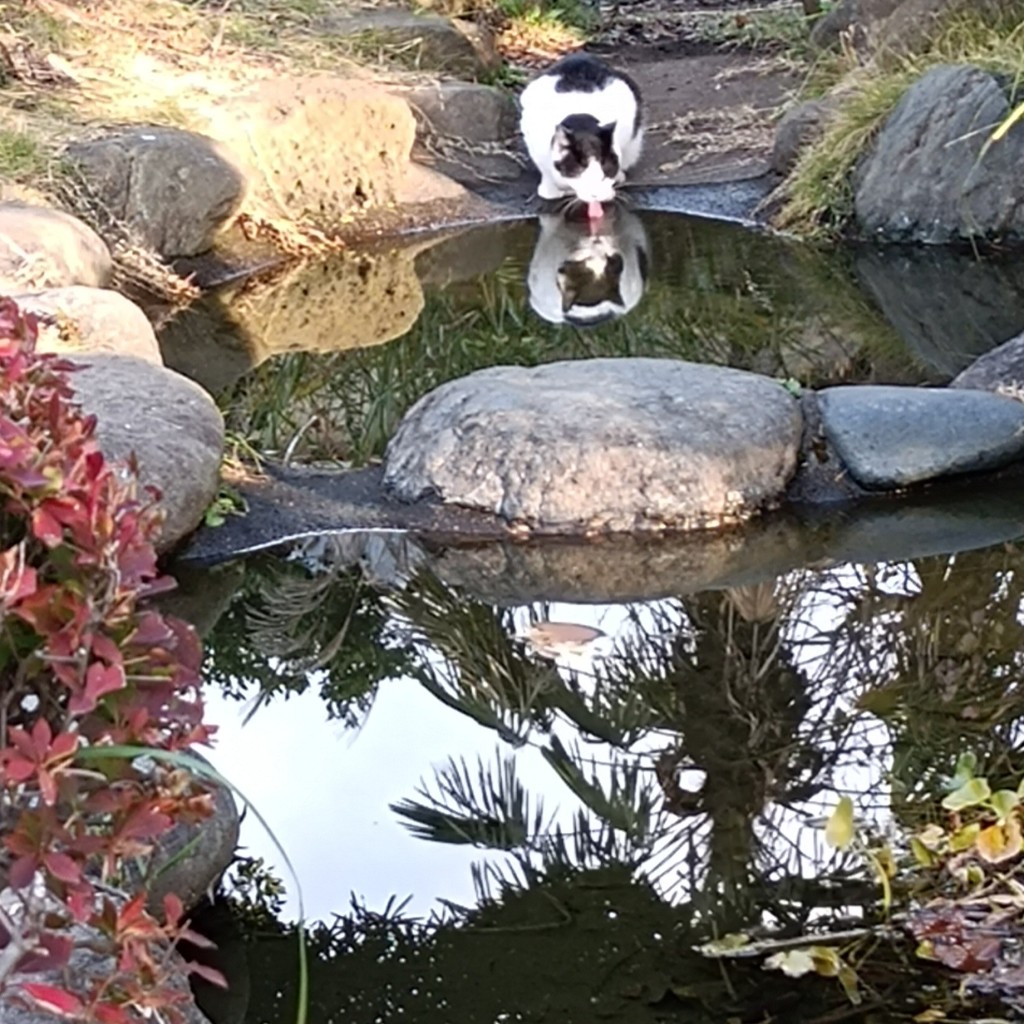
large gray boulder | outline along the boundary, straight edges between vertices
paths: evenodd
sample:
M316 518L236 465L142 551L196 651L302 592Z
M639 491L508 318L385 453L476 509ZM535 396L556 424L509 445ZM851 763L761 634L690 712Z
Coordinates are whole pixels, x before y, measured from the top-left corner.
M533 368L504 366L482 370L443 385L421 399L407 414L386 451L384 484L394 496L410 502L432 494L447 502L491 512L508 520L561 531L629 530L665 526L696 528L735 520L769 504L781 494L794 470L803 423L795 400L775 381L742 371L672 360L629 358L560 362Z
M13 293L79 284L100 287L108 283L112 273L112 258L106 245L96 232L75 217L59 210L13 202L0 203L0 292Z
M114 290L75 285L61 288L53 288L14 297L21 309L40 316L40 332L36 350L73 356L104 352L136 356L158 365L163 365L160 349L152 326L143 311L129 299Z
M186 911L193 910L215 885L235 858L239 838L240 816L230 788L205 777L202 782L210 789L213 800L213 813L195 824L178 823L157 839L150 865L150 876L146 881L150 910L156 912L163 904L164 895L175 893L181 901ZM188 755L211 767L209 762L193 749Z
M417 87L406 94L406 98L416 115L423 134L459 138L478 143L494 143L512 138L518 132L518 109L514 97L506 90L482 84L458 81L444 81Z
M203 135L174 128L138 127L68 146L65 156L83 178L88 191L113 219L130 227L138 241L166 257L191 256L210 249L217 234L230 222L240 206L246 182L241 172L217 142Z
M116 461L137 457L141 484L158 487L165 518L157 543L158 550L167 551L196 528L217 492L224 437L223 419L215 403L202 388L177 373L135 357L101 354L77 360L83 367L71 375L71 384L84 411L97 417L97 438L106 457Z
M878 489L894 489L955 474L1000 468L1024 456L1024 403L982 391L857 385L828 388L818 394L823 430L854 478L862 487Z
M993 128L1007 117L1012 107L1004 89L991 74L970 65L945 65L931 69L909 89L884 124L874 144L854 174L856 220L866 234L888 240L947 243L958 239L1024 237L1024 178L1019 171L1024 162L1024 124L1018 124L1004 139L984 150Z

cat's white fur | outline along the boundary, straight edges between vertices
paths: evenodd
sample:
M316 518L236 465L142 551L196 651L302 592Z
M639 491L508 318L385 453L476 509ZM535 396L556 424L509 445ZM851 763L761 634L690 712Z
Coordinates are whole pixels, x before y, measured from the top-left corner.
M614 198L615 186L624 180L625 172L635 165L641 156L643 141L643 125L634 133L637 111L637 100L627 83L621 78L613 77L602 88L591 91L556 91L559 74L545 74L530 82L521 95L521 129L528 154L542 176L537 194L545 200L574 194L583 202L608 202ZM602 125L615 124L612 147L619 159L620 169L617 179L607 179L598 163L593 163L577 178L564 178L555 167L556 156L555 137L560 123L573 114L590 114Z
M640 302L646 287L646 277L640 260L649 258L649 243L642 223L636 215L619 206L602 219L600 232L592 232L585 222L570 222L564 214L540 214L539 233L528 271L527 284L530 307L543 319L554 324L569 322L582 326L625 315ZM623 256L623 269L619 285L622 301L621 305L610 300L591 306L574 305L564 310L560 268L567 262L587 262L595 272L602 270L610 256L616 253Z

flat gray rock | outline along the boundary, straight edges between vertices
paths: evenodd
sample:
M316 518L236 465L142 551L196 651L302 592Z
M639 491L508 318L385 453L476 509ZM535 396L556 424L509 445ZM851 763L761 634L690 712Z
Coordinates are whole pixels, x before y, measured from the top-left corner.
M698 528L740 519L778 499L795 469L803 422L796 402L776 381L747 372L673 360L626 358L560 362L532 368L507 366L485 369L439 387L416 403L404 418L386 453L384 486L404 502L435 494L443 501L496 514L508 521L569 532L618 531L661 527Z
M979 391L862 385L824 389L818 396L824 431L856 481L866 488L892 489L956 474L1000 468L1024 455L1024 404L1011 399Z
M882 127L874 144L854 174L856 218L864 233L885 239L941 243L976 237L1017 238L1024 236L1024 178L1019 171L1024 161L1024 123L1010 130L1004 139L982 152L993 128L1007 117L1012 107L1006 91L991 74L971 65L945 65L930 69L905 94Z
M167 551L196 528L217 492L224 437L223 418L209 394L193 382L171 370L132 356L98 354L75 360L84 367L71 375L71 384L85 412L97 416L97 437L105 457L118 461L137 456L141 484L155 486L161 493L160 504L166 515L156 546L159 551Z
M228 224L241 205L246 179L216 141L198 133L176 129L141 127L70 145L64 155L78 170L108 215L130 227L139 241L165 257L196 255L209 249L217 233Z

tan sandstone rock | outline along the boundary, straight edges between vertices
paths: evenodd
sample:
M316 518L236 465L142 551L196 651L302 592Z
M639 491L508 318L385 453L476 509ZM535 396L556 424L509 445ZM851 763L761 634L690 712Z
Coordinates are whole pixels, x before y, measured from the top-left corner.
M408 103L379 86L356 80L323 75L306 78L282 76L254 83L228 103L220 102L196 112L204 133L218 140L246 175L249 191L246 210L261 216L308 223L327 230L340 226L357 210L385 207L397 200L406 172L415 134L415 122Z

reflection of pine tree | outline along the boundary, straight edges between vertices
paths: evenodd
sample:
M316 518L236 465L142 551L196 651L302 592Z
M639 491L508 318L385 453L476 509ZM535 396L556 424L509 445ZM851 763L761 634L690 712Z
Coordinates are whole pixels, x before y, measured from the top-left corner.
M710 819L708 874L703 893L714 894L731 916L721 927L737 927L749 917L749 888L757 873L756 822L768 803L785 797L793 763L801 753L797 732L810 705L806 680L780 636L781 609L776 608L767 620L741 615L741 602L714 592L686 598L684 602L692 628L692 650L684 653L686 669L678 689L680 752L685 751L688 762L706 772L699 803Z
M381 593L365 583L361 570L337 564L315 573L298 563L258 556L247 561L245 582L206 640L204 678L236 697L255 696L259 704L275 696L302 692L315 682L331 716L355 725L368 711L380 680L404 675L408 666L407 652L388 635L388 617Z

